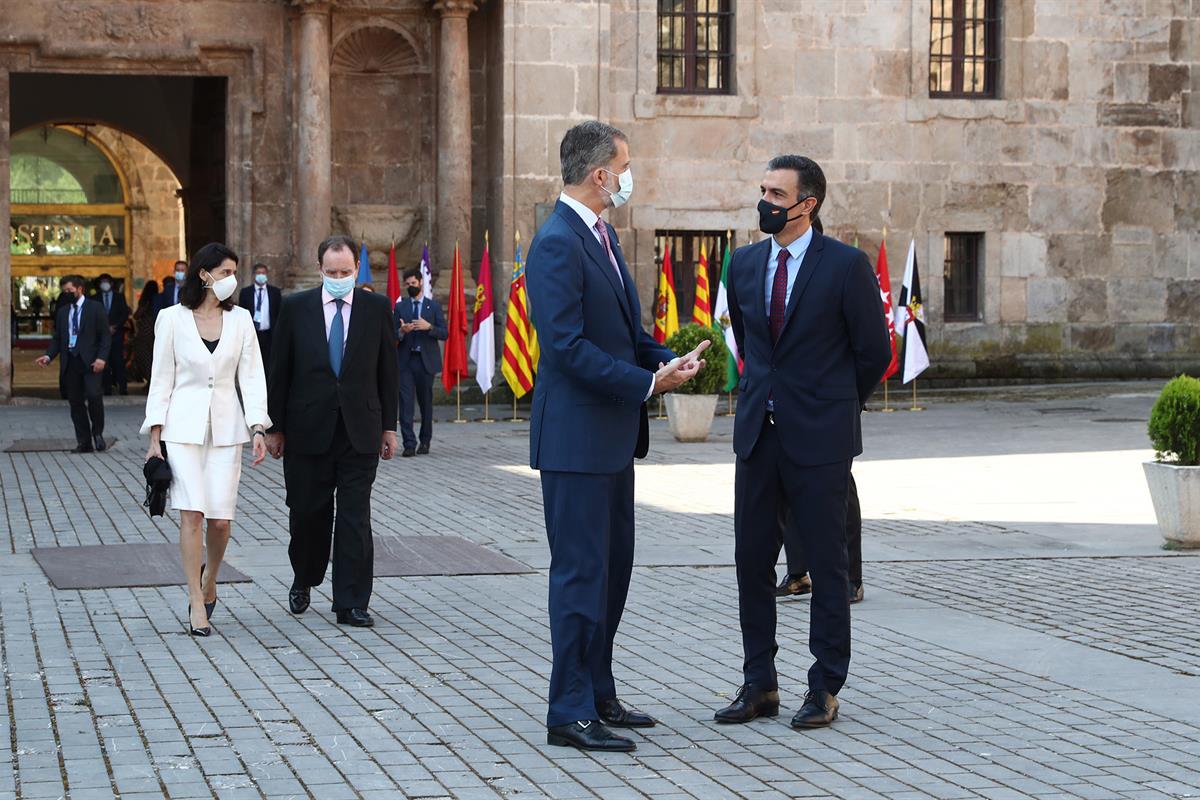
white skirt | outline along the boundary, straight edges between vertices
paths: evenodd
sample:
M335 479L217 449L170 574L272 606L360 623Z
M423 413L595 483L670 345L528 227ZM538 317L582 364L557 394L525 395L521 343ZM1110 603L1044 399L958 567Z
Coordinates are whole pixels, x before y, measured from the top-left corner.
M242 444L227 446L213 446L210 423L206 431L205 443L201 445L171 442L166 442L167 460L172 472L171 497L173 510L201 511L206 519L233 520L242 466Z

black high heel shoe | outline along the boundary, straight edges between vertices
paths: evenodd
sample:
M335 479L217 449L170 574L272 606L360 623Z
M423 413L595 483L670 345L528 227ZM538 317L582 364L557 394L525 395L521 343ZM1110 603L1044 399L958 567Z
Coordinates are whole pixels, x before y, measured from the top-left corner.
M200 628L192 627L190 623L190 617L191 607L189 601L188 612L189 625L190 635L198 637L209 637L212 632L211 626L205 626Z
M207 616L210 620L217 604L217 599L210 603L204 603ZM206 565L202 564L200 571L200 580L202 584L204 571Z

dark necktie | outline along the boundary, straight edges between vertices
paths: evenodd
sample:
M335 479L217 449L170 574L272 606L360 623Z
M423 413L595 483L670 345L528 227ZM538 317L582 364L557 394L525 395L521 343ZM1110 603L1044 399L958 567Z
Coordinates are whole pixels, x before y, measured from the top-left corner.
M77 342L78 338L80 305L76 303L72 308L70 331L72 340ZM69 348L69 352L74 352L76 348L74 346Z
M777 342L782 331L784 325L787 302L787 283L788 277L787 262L790 256L789 252L786 248L781 250L778 256L772 287L769 316L769 324L773 342Z
M261 311L263 296L263 288L259 287L257 291L255 309L256 315L255 325L257 330L261 328Z
M345 330L341 311L345 301L341 299L335 299L335 313L331 323L328 343L330 364L335 376L339 377L343 358L343 350Z
M112 312L111 311L112 296L111 292L106 292L104 296L105 300L104 302L106 313Z

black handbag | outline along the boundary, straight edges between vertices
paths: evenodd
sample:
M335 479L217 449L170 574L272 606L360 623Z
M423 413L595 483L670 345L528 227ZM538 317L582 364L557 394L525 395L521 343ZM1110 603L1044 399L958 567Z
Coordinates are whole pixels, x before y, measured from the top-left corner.
M152 457L145 462L143 470L147 483L145 499L143 505L149 509L150 516L164 516L167 496L173 477L171 469L165 458L167 454L165 443L160 445L164 458Z

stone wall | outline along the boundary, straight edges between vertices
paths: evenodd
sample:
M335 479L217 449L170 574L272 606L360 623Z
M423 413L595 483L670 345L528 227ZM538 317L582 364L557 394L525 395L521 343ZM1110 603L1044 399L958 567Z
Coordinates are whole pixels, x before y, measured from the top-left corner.
M619 0L603 4L514 0L506 10L506 37L511 38L512 102L506 107L508 219L529 231L537 203L551 201L558 191L557 143L566 126L599 115L630 134L637 188L630 207L610 215L635 266L647 315L654 282L653 237L655 229L733 230L739 243L756 238L754 208L762 167L777 152L802 152L821 162L830 183L822 216L828 231L876 255L886 225L893 286L898 287L910 238L916 240L936 375L976 377L1157 374L1200 365L1200 329L1195 320L1200 284L1200 8L1186 0L1005 0L1000 100L938 100L928 98L929 1L919 0L736 0L736 95L713 97L656 94L656 2ZM970 323L942 322L943 235L947 231L984 232L982 320Z

